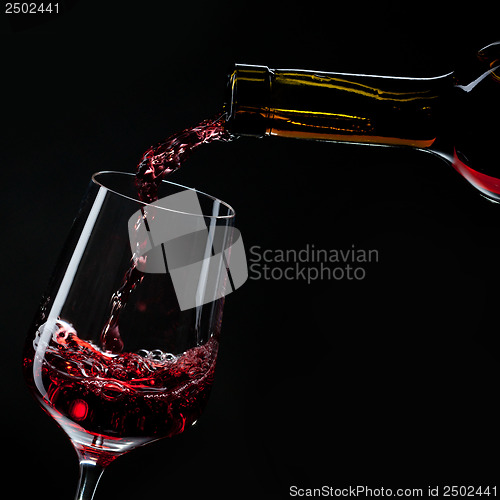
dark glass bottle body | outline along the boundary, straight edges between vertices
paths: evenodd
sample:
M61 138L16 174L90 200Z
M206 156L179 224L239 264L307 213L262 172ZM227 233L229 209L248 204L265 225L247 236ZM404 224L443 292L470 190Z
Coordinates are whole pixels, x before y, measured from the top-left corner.
M226 106L227 128L234 135L286 137L362 144L412 147L438 155L443 158L485 195L491 199L500 200L500 156L496 150L496 143L500 138L500 41L482 48L475 60L463 63L463 69L436 77L424 78L395 77L323 72L302 70L273 70L263 66L236 65L229 79Z

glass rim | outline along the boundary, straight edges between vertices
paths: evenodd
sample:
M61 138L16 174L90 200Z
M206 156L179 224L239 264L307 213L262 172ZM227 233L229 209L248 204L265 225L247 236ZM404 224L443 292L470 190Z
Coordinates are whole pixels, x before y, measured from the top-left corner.
M142 201L137 198L129 196L107 186L98 180L97 177L110 174L134 177L134 173L119 171L105 170L92 173L91 179L93 183L125 199L127 199L143 206L150 206L173 213L177 213L186 215L206 218L211 219L231 219L235 217L235 210L229 204L218 198L194 188L189 187L181 184L165 180L160 181L163 183L168 184L189 190L215 201L226 207L231 212L227 215L213 215L185 212L164 207L159 206L152 203Z

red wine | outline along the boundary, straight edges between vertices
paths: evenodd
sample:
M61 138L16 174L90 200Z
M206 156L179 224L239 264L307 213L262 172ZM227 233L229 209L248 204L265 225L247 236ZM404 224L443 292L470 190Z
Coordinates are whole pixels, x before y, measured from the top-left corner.
M157 438L173 436L180 433L197 419L205 406L213 380L218 347L218 340L213 336L203 345L192 348L177 356L156 349L151 351L141 350L136 353L108 354L92 343L79 338L76 331L66 322L59 320L51 328L52 337L47 344L42 357L40 351L44 349L42 337L43 327L39 329L33 345L34 349L29 349L24 358L24 368L31 388L47 412L55 418L83 453L96 454L98 460L110 462L123 449L127 450Z
M150 203L157 199L158 186L165 175L177 170L187 159L191 152L201 145L216 141L229 141L232 137L225 127L225 114L214 119L203 121L199 124L175 134L155 146L150 147L143 155L136 172L136 183L138 190L139 198L143 201Z
M107 321L101 333L100 342L102 349L111 354L118 354L123 350L124 344L120 336L119 325L120 312L126 306L129 296L133 291L142 281L144 274L137 270L137 263L133 255L130 266L124 276L120 287L113 295L111 299L111 310Z
M459 157L455 149L453 158L452 165L458 173L459 173L478 190L490 199L500 201L500 179L483 173L473 169L464 163Z

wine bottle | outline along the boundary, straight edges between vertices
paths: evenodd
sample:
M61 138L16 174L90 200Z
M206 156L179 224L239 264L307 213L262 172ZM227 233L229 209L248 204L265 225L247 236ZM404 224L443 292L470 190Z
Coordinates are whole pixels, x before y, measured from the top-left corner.
M274 136L373 145L410 147L429 152L443 158L483 194L493 200L500 201L500 166L496 143L500 138L500 42L495 42L481 49L473 60L466 61L455 71L438 76L426 78L398 77L302 70L270 69L265 66L237 64L229 77L225 106L227 131L236 136Z

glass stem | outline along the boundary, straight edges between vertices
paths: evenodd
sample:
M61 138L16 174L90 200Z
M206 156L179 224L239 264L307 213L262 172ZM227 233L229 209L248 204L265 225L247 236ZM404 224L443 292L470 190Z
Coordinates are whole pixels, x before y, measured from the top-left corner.
M92 500L98 483L104 470L104 467L91 460L80 460L80 477L76 496L74 500Z

